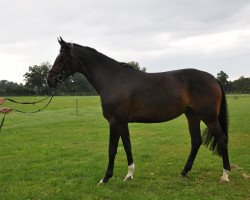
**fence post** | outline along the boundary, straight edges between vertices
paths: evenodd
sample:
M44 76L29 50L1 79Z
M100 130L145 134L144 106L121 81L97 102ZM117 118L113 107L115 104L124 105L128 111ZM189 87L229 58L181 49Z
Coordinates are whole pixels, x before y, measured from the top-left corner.
M78 100L76 98L76 116L78 116Z

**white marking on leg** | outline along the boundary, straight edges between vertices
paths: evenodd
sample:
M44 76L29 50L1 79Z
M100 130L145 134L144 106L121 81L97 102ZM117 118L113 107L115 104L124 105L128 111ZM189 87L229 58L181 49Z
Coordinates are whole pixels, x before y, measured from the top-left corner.
M223 174L220 181L221 182L225 183L230 182L228 177L230 172L229 170L223 169Z
M124 180L124 181L133 179L133 175L135 170L135 165L133 162L132 164L128 166L128 173Z
M104 184L103 179L101 180L100 181L97 185L101 185Z

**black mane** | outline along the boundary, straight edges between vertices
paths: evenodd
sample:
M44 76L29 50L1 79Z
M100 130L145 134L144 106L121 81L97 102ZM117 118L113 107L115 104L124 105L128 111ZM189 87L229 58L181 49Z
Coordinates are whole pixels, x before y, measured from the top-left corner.
M82 46L78 44L73 43L75 44L73 45L76 46L80 48L83 48L87 50L86 52L89 53L90 51L90 53L105 59L107 59L116 64L122 65L123 67L127 67L131 69L135 69L134 67L129 64L125 62L121 62L117 61L116 60L109 57L93 48L86 46Z

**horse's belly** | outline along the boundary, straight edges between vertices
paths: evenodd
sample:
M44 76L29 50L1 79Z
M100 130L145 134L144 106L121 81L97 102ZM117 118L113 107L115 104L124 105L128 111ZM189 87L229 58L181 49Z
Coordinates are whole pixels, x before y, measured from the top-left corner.
M176 108L175 109L171 108L166 109L162 108L161 109L147 108L148 109L138 110L134 110L134 112L131 112L129 119L129 122L133 122L150 123L158 123L168 121L173 119L179 116L184 113L184 109Z

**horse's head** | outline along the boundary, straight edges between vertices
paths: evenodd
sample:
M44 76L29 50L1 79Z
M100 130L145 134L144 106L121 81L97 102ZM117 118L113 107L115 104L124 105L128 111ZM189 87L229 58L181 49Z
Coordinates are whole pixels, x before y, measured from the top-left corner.
M58 41L61 46L60 52L55 61L50 71L49 72L47 79L47 84L48 82L49 87L56 87L58 83L60 83L62 82L71 75L77 71L74 70L73 59L73 44L65 42L61 37L58 40Z

